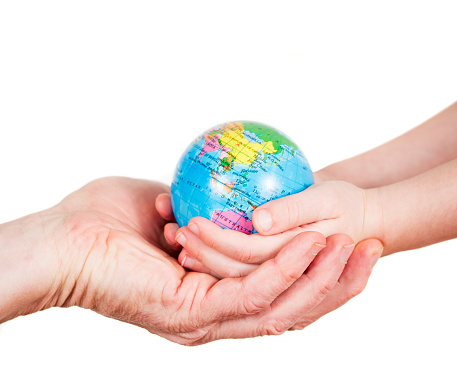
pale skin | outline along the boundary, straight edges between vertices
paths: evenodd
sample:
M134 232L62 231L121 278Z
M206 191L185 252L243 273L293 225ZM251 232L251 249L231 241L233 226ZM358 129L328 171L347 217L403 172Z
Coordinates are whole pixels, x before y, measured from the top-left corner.
M209 274L189 271L181 266L175 258L176 252L164 239L164 228L167 222L167 186L156 182L117 177L111 177L94 181L68 196L55 207L0 225L0 323L48 308L77 306L142 327L171 341L186 345L197 345L223 338L241 338L280 334L287 330L301 329L344 303L363 290L374 265L381 255L382 245L378 240L368 239L356 245L348 235L334 235L327 238L317 232L304 232L288 240L274 256L241 276L221 280Z
M179 259L183 266L198 271L204 271L219 276L243 276L264 260L274 257L281 247L297 234L306 231L316 231L328 236L340 233L349 235L356 243L367 238L378 238L384 245L383 255L422 247L457 237L457 102L440 113L403 135L370 151L327 167L315 173L316 184L300 193L266 203L254 210L253 223L259 233L249 236L229 230L222 230L206 219L196 217L190 221L189 226L180 229L176 224L168 224L165 230L165 236L171 247L177 249L184 246ZM159 199L164 207L169 206L169 198L163 194ZM181 235L193 241L182 244Z

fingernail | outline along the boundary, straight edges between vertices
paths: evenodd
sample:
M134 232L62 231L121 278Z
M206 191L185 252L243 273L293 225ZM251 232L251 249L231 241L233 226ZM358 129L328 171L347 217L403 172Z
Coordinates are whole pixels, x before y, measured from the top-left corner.
M188 269L191 269L194 263L194 259L186 255L183 259L181 263L181 266Z
M347 264L347 261L352 253L353 250L355 246L355 244L349 244L351 245L347 245L343 246L340 256L340 263L343 265Z
M182 232L178 232L178 233L176 237L176 241L183 246L185 246L186 240L186 239Z
M326 247L326 245L318 243L314 243L312 248L311 250L311 254L316 256L322 249Z
M199 230L198 226L194 223L190 222L188 225L188 227L193 233L197 235L199 234Z
M372 252L370 262L370 270L372 270L374 266L380 258L382 254L383 250L383 247Z
M272 225L272 219L270 213L266 210L262 210L264 209L258 211L257 216L257 224L261 231L265 232L271 229Z

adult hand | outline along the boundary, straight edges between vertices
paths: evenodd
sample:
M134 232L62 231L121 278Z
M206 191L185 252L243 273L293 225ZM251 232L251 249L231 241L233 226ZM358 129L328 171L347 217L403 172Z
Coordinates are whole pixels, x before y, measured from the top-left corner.
M67 307L75 305L93 310L101 314L140 326L167 339L181 344L194 345L222 338L255 336L280 333L297 325L301 318L296 317L297 305L312 310L325 298L331 286L335 285L343 267L340 261L341 241L326 247L326 258L321 258L321 262L312 263L319 251L325 247L325 238L317 233L305 233L300 235L282 249L275 258L266 262L245 277L220 280L210 275L187 271L171 256L162 235L165 222L159 215L154 205L157 195L168 191L167 187L159 183L123 178L107 178L95 181L72 194L51 209L0 226L0 240L2 244L0 276L0 296L4 298L0 304L0 322L22 315L55 306Z
M291 330L302 329L329 312L341 306L364 290L373 267L383 253L383 246L378 240L372 239L363 240L354 247L350 238L342 235L335 235L328 238L326 246L308 268L303 278L298 281L273 303L274 310L260 313L245 320L245 326L252 325L255 321L272 323L278 330L287 328ZM172 246L178 250L180 244L174 241L176 235L179 241L181 233L186 239L178 260L185 266L195 271L205 272L220 277L243 276L256 269L261 262L276 255L283 244L297 238L291 231L271 236L265 236L258 234L248 235L228 229L224 229L203 218L193 218L189 227L180 228L174 223L167 224L165 229L166 236ZM315 302L307 294L307 289L303 282L314 274L319 269L324 272L321 277L327 280L322 299L314 308L309 302ZM169 195L164 193L157 198L157 205L162 215L172 221L173 217ZM287 299L289 316L285 316L274 306ZM240 336L244 328L238 323L233 329L232 336ZM304 236L306 232L299 230Z

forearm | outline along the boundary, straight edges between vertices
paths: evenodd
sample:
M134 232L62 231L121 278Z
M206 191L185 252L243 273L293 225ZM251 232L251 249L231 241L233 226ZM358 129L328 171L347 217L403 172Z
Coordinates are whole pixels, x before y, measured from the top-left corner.
M385 246L384 255L390 254L399 251L418 248L457 237L457 158L418 176L390 185L366 191L371 200L373 213L368 213L366 217L379 219L374 229L369 236L379 238Z
M4 322L18 316L32 313L50 307L55 300L55 295L58 290L57 284L58 259L55 253L51 253L48 244L52 239L52 229L54 220L46 215L34 214L11 222L0 225L0 323ZM43 224L42 216L46 216L46 225Z
M354 157L331 165L318 172L318 176L324 180L343 180L364 188L380 187L410 178L457 158L457 102L452 105L414 129L374 149Z

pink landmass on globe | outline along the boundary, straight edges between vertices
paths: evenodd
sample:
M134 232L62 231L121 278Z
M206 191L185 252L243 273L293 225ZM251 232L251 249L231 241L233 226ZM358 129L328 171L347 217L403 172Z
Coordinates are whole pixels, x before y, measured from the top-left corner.
M253 228L252 221L248 219L246 213L241 211L234 211L231 210L227 211L214 211L212 217L212 222L224 227L242 232L246 234L252 234Z
M221 146L218 141L219 140L219 136L213 136L206 134L205 136L204 134L205 140L205 142L198 157L199 161L201 161L202 157L207 153L215 151L220 149L222 147Z

